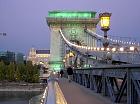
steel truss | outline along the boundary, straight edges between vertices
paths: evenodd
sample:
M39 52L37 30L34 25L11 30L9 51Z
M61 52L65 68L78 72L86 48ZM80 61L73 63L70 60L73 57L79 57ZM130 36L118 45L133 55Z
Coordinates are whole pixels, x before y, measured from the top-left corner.
M85 87L89 88L95 92L107 97L110 97L111 101L115 103L120 103L135 104L139 104L140 102L140 65L120 65L116 66L111 66L99 67L84 69L75 69L74 72L74 76L73 80L81 85L85 86Z

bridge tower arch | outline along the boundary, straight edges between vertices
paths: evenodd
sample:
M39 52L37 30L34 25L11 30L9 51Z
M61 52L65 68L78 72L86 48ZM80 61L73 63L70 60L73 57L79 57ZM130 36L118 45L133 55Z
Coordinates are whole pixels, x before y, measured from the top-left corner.
M48 16L46 19L48 25L50 29L51 38L50 55L51 53L50 60L50 68L51 70L55 70L59 71L59 70L63 69L63 64L64 50L65 46L64 45L64 40L63 42L61 36L59 32L60 28L62 30L66 38L70 41L80 41L86 46L96 46L96 39L90 38L89 39L89 35L85 35L87 34L84 32L85 29L89 29L93 31L96 31L96 25L98 24L99 20L99 19L95 17L96 13L97 12L89 11L49 11Z

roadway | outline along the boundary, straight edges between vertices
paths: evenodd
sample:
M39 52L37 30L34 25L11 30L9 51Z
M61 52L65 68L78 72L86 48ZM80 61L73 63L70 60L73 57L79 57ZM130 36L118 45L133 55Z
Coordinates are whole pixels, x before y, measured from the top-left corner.
M95 93L91 90L74 82L69 83L67 79L63 78L59 78L59 85L63 93L65 98L68 103L69 104L112 104L112 103L108 98L104 98L104 97L100 95Z

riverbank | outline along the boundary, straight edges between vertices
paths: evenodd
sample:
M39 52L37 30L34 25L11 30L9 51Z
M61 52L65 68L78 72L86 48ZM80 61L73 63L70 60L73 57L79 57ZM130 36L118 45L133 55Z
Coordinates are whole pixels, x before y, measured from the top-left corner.
M29 89L23 88L24 89L16 88L0 88L0 92L7 91L14 91L12 92L18 91L31 92L43 92L43 89L39 88L33 88L35 89L27 88Z
M0 83L0 92L5 91L14 91L12 92L16 91L20 91L31 92L36 91L43 92L45 88L47 85L46 84L34 83L17 83L13 82L15 83L11 82L9 83Z

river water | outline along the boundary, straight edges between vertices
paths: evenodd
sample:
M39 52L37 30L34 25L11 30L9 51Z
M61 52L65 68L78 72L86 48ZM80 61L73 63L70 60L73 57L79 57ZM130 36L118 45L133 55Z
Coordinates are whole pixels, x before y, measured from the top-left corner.
M41 92L16 92L18 91L14 92L7 92L3 91L5 92L0 92L0 104L29 104L30 99L31 99L41 94Z

